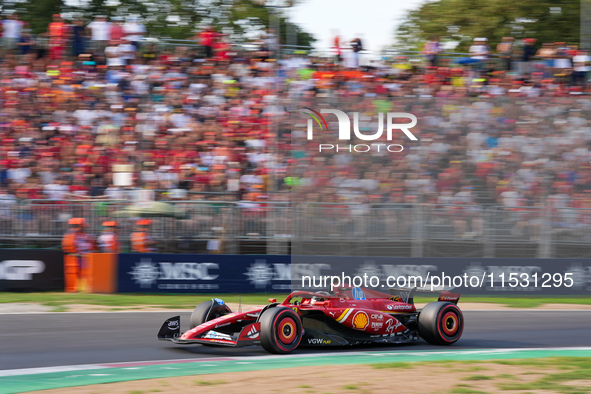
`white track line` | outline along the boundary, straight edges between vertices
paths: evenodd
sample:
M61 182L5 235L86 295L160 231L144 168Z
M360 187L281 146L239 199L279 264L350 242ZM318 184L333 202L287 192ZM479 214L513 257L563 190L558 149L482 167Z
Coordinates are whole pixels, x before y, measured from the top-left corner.
M58 366L50 367L28 368L22 369L4 370L0 370L0 377L13 376L27 375L48 373L63 372L70 372L88 370L104 369L108 367L106 367L99 365L86 364L84 365Z

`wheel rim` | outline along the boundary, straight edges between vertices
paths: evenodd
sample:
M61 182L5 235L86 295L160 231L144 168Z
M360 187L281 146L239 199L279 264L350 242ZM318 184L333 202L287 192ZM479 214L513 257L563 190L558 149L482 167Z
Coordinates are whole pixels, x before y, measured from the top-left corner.
M296 322L290 317L285 317L279 324L277 329L278 337L280 342L286 345L292 344L297 338L296 334L297 330Z
M450 311L446 313L443 317L442 322L442 328L445 335L450 336L454 336L458 332L459 328L459 321L458 317L455 313Z

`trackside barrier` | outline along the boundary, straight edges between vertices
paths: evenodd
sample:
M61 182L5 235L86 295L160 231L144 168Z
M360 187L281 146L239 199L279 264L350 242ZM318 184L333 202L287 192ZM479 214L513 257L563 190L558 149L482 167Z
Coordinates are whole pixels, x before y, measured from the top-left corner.
M465 294L490 295L591 295L591 261L587 258L553 259L525 258L434 258L366 257L342 256L173 254L124 254L91 254L86 257L88 263L86 290L95 293L226 293L232 294L288 292L302 287L325 291L330 284L319 284L320 278L329 276L376 277L379 282L368 282L370 286L377 287L382 291L390 287L436 286L455 287L455 291ZM0 291L42 291L64 289L64 255L58 251L36 250L12 250L0 249ZM316 284L305 283L305 278L316 279ZM367 283L350 283L366 287Z
M397 258L375 257L259 255L190 255L168 254L120 254L117 277L119 293L229 293L234 294L276 292L286 292L300 288L307 288L311 290L328 290L329 285L319 286L320 278L329 276L359 278L375 276L379 281L370 285L386 292L389 287L435 286L456 287L455 291L465 294L496 295L589 295L591 291L591 262L586 259L547 259L525 258L508 259L446 258ZM305 278L314 278L316 285L309 286Z
M87 260L88 264L87 279L88 291L92 293L115 293L117 290L117 269L118 255L113 253L93 253L88 255Z

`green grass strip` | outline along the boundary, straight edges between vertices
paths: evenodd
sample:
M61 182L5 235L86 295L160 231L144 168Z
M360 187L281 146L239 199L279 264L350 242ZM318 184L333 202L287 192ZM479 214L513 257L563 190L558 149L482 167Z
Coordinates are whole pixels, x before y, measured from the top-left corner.
M8 394L29 391L146 379L249 371L310 366L370 364L380 368L388 368L389 364L411 363L416 362L420 365L424 365L428 362L436 362L439 367L444 361L451 367L458 362L467 362L500 360L504 363L516 362L531 366L533 362L539 365L572 365L586 369L591 362L591 349L570 349L489 350L405 351L363 352L356 353L304 356L295 357L281 356L250 358L246 357L221 360L139 366L82 370L77 371L42 373L38 374L0 377L0 394ZM568 378L575 378L581 375L571 374ZM549 360L539 358L555 357Z

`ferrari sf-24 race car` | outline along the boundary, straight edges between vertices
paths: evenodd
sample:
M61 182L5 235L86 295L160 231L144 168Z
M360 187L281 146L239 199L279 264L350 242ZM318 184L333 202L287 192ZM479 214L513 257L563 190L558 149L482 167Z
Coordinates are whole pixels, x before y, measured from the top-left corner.
M280 304L274 299L269 300L270 304L243 312L232 312L223 300L217 298L199 304L194 310L190 319L190 330L180 334L180 315L165 320L158 333L158 339L171 341L177 344L197 344L236 347L259 345L270 353L288 353L301 346L340 346L364 344L389 344L415 342L423 339L432 344L447 345L455 343L462 335L464 324L463 315L457 305L460 295L445 291L441 291L437 302L431 302L421 309L416 308L413 300L416 289L390 289L390 295L370 289L355 287L336 288L333 295L327 292L294 291Z

